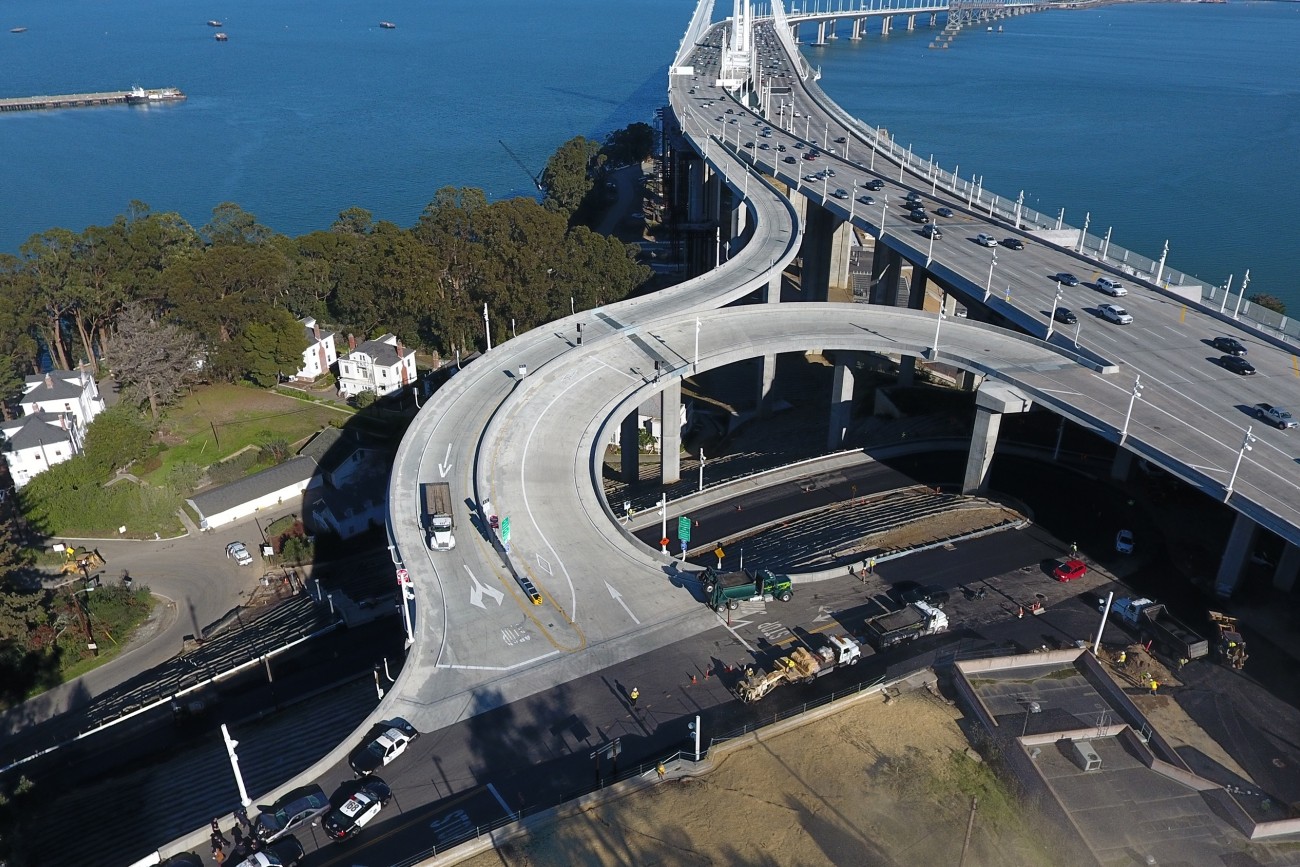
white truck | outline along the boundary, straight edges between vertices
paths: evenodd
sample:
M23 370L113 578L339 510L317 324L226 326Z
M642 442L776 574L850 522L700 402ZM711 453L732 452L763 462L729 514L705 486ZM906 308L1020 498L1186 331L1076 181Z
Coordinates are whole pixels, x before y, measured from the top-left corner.
M869 618L865 624L868 638L875 647L882 651L899 644L945 631L949 628L948 618L943 611L925 602L918 601L908 604L900 610L885 613Z
M454 520L449 483L444 482L421 484L424 506L424 529L427 534L428 547L432 550L447 551L454 549L456 542L453 534L454 528Z

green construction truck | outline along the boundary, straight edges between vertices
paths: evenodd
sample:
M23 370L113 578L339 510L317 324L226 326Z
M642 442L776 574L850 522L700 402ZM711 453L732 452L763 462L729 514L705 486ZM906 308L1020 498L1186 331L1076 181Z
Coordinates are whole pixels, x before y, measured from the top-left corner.
M741 602L776 599L786 603L793 595L792 584L788 576L778 576L767 570L753 572L746 570L722 573L708 567L701 575L701 585L710 606L716 610L737 608Z

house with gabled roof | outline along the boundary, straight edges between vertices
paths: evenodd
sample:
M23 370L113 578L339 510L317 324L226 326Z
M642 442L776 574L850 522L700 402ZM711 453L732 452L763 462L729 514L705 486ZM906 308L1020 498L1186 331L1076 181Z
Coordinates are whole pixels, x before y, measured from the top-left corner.
M76 371L54 370L47 373L26 377L22 396L18 402L25 416L40 412L49 415L68 415L75 419L77 429L83 431L96 416L106 408L93 377L86 369Z
M338 390L342 397L351 397L366 391L382 396L403 388L414 381L416 376L415 352L404 347L397 335L386 334L381 337L352 346L348 354L339 358Z
M299 456L237 481L193 495L187 501L200 518L200 529L209 530L248 517L261 510L281 506L287 503L300 504L303 491L320 484L316 463L311 457Z
M81 452L82 440L74 432L75 420L70 414L50 415L38 410L11 421L0 423L0 447L14 485L19 489L49 467L67 460Z
M335 339L335 333L322 328L319 322L314 317L306 317L298 321L304 326L307 345L302 354L302 367L293 375L296 380L313 380L323 375L331 370L337 359Z

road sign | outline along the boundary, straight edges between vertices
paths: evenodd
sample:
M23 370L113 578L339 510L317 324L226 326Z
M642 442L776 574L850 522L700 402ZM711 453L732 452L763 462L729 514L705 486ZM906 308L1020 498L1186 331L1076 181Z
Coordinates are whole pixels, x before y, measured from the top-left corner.
M717 546L713 552L717 558L720 566L725 556L724 550L721 546Z
M508 543L510 536L510 521L509 516L502 518L500 528L501 526L501 535L502 541Z
M686 539L682 539L680 543L682 552L684 555L687 550L688 541Z
M691 521L689 517L684 515L679 517L678 522L678 538L684 542L689 542L691 535Z

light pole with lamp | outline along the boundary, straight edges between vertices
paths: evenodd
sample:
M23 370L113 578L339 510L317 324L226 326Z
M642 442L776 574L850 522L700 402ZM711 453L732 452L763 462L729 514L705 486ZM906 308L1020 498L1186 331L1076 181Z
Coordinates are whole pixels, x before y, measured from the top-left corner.
M695 321L695 344L693 368L693 372L698 372L699 342L699 335L701 327L701 320L697 317Z
M927 253L926 264L927 268L931 264L932 260L933 248L936 234L938 234L937 225L935 228L931 228L929 235L929 241Z
M659 505L659 513L661 517L661 553L668 554L667 543L668 541L666 527L666 492L661 493L661 499Z
M488 310L488 306L485 301L483 309L483 315L485 326L486 345L487 351L491 351L492 347L490 331L490 326Z
M1054 298L1051 312L1049 315L1048 326L1045 340L1050 340L1053 333L1055 317L1055 314L1062 298L1062 290L1058 287Z
M1223 295L1220 309L1220 313L1223 313L1226 306L1226 302L1231 292L1231 287L1234 275L1231 274L1223 286Z
M1236 320L1242 305L1245 291L1250 279L1250 272L1248 268L1244 275L1242 283L1240 287L1238 299L1234 311L1233 318Z
M1130 421L1132 413L1136 400L1141 397L1141 390L1140 375L1136 375L1132 389L1130 399L1123 426L1120 433L1120 445L1126 441Z
M941 296L936 323L936 328L930 357L931 361L935 360L937 356L939 344L939 335L942 322L945 317L944 308L946 305L946 290L940 294Z
M997 260L996 250L994 250L991 256L984 295L984 300L986 303L991 292L991 285L994 271Z
M878 237L883 240L885 233L885 224L887 213L888 196L887 194L882 197L882 211Z
M1254 426L1248 426L1243 438L1231 476L1225 491L1225 501L1229 500L1233 492L1236 478L1242 461L1246 452L1253 450L1253 443L1257 440L1252 431Z
M699 465L699 470L698 491L702 493L704 486L704 470L706 458L705 455L701 447L699 456L700 460Z

